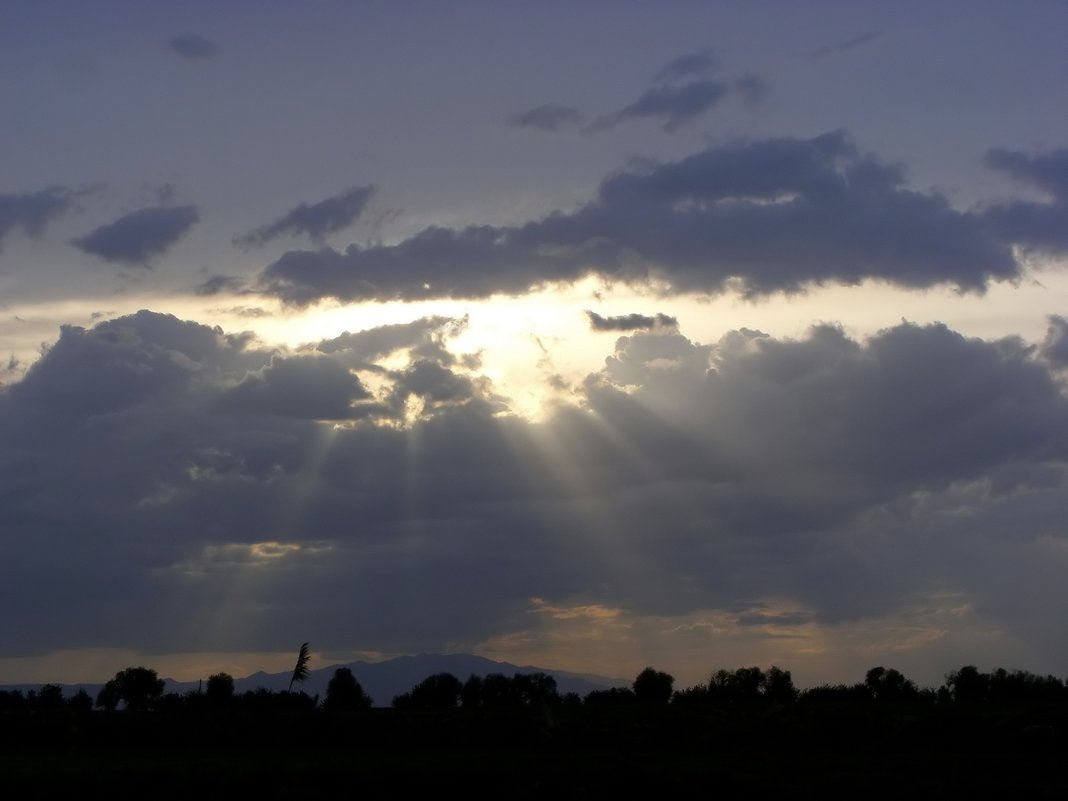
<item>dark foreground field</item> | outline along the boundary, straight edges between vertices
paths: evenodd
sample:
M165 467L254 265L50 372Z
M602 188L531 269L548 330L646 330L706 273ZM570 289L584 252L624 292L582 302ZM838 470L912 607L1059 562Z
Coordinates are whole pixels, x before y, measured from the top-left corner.
M1068 745L1062 712L1045 708L1018 710L938 708L882 710L874 706L849 708L792 706L736 710L606 705L596 708L577 706L487 714L464 709L408 711L380 709L330 716L317 709L266 715L221 713L108 712L64 713L4 720L0 770L6 799L82 797L162 799L197 797L308 798L324 793L346 798L392 798L414 794L512 798L708 797L713 798L1068 798Z

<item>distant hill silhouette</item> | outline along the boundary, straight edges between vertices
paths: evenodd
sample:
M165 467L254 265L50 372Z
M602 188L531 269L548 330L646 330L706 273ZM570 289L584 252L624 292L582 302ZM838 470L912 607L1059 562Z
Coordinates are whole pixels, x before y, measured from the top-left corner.
M376 706L389 706L394 696L409 691L426 677L448 671L463 682L471 675L503 674L509 677L516 673L545 673L554 677L560 695L572 692L584 697L591 692L616 686L627 687L632 680L575 673L534 666L519 666L469 654L420 654L412 656L403 656L379 662L358 661L345 664L336 664L312 670L303 685L294 685L294 691L300 690L311 696L325 697L326 686L338 667L348 667ZM277 673L257 672L242 678L235 677L234 685L237 694L264 688L276 692L285 690L289 686L292 670ZM94 699L102 686L101 682L62 685L65 696L70 696L84 688ZM198 688L199 681L183 682L167 679L164 692L182 694ZM41 684L3 685L0 690L19 690L24 694L31 690L40 690Z
M543 672L554 677L559 693L575 692L584 697L589 692L616 686L629 686L630 680L575 673L534 666L519 666L468 654L420 654L413 656L402 656L380 662L359 661L345 664L337 664L310 671L308 678L300 688L308 694L324 696L327 684L338 667L348 667L376 706L389 706L394 696L406 692L427 677L438 673L449 672L464 682L470 675L506 674ZM287 689L292 671L282 673L270 674L259 672L235 681L235 690L240 693L262 687L275 691Z

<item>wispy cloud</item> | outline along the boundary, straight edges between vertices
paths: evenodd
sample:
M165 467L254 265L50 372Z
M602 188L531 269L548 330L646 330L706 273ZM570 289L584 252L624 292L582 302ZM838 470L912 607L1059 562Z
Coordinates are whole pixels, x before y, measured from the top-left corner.
M199 34L191 33L184 33L168 39L166 43L169 49L181 57L192 60L212 59L219 55L219 48L212 42Z
M255 246L284 235L305 235L314 241L322 241L326 235L348 228L357 221L367 206L376 190L373 186L352 187L336 195L314 203L301 203L278 219L235 239L235 244L244 247Z
M98 227L85 236L72 241L73 245L84 252L98 257L106 261L133 266L148 267L153 259L165 252L188 232L199 220L197 209L194 205L153 207L131 212L108 224Z
M869 31L847 40L822 46L802 54L806 59L819 59L857 49L878 39L883 34L875 31Z
M648 316L635 313L619 316L605 317L587 309L586 314L592 330L599 331L630 331L657 328L668 328L677 326L677 318L660 313L654 316Z
M76 193L61 187L51 187L35 192L19 194L0 194L0 248L4 240L14 229L19 228L31 238L39 237L46 226L72 209Z

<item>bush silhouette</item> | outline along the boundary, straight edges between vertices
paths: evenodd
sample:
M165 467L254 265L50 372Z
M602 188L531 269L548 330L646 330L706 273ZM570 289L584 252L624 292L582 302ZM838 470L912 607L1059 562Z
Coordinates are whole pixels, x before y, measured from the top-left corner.
M668 673L657 671L651 667L647 667L638 674L634 681L632 687L635 696L639 702L646 704L662 705L669 702L673 694L674 677Z
M132 711L143 711L151 708L163 697L164 681L159 679L155 670L140 666L127 668L118 672L113 679L106 683L98 695L97 704L105 709L114 710L120 701L124 703L126 708Z
M443 672L428 677L408 692L394 697L393 706L399 709L450 709L456 707L459 702L463 685L452 673Z
M216 707L223 706L231 702L234 696L234 678L225 672L221 672L208 677L206 689L206 698L209 704Z
M350 713L369 709L371 705L371 700L365 693L362 687L356 679L348 667L338 667L327 685L326 695L323 705L323 709L328 712Z

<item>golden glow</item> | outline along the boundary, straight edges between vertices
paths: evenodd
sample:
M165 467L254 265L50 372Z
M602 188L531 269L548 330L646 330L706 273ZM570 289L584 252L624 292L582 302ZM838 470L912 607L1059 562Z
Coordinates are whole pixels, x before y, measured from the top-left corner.
M856 682L873 664L893 664L923 684L936 686L944 678L939 674L923 674L931 665L931 652L945 646L949 655L961 642L948 642L948 632L962 642L981 642L1009 655L1014 644L1005 632L984 626L973 616L971 605L957 593L936 593L918 596L913 605L893 615L853 622L823 623L788 601L771 599L746 611L703 609L676 616L636 615L623 609L586 604L549 603L532 598L530 611L533 624L529 628L498 635L474 646L474 650L488 657L520 664L545 662L547 654L552 654L552 667L630 680L649 663L675 676L677 689L705 682L714 671L753 665L769 668L772 664L791 670L796 685L802 687L825 682ZM762 618L758 624L746 619L757 615Z
M470 373L489 377L496 393L506 398L512 411L529 419L542 419L552 404L570 399L568 389L602 367L617 338L627 332L592 332L584 311L591 310L603 316L664 313L677 318L681 333L697 343L712 344L728 331L748 326L776 337L802 337L814 323L840 323L850 336L862 337L907 320L920 324L942 322L964 334L992 339L1014 334L1036 342L1045 336L1047 314L1063 314L1068 305L1068 274L1047 272L1023 280L1017 285L994 283L984 295L962 294L946 287L920 292L901 291L870 281L855 287L818 287L804 293L749 301L731 293L714 297L658 295L653 287L645 290L590 279L548 287L521 297L494 296L483 300L441 300L412 303L393 302L344 305L329 301L303 309L285 308L267 297L250 301L248 296L122 295L87 300L11 305L0 318L0 356L15 356L22 370L38 358L41 344L56 340L61 322L86 326L145 308L223 328L226 333L253 331L263 347L294 350L341 334L438 315L467 320L461 332L446 343L453 353L478 355L480 362Z

